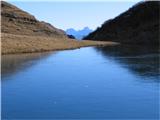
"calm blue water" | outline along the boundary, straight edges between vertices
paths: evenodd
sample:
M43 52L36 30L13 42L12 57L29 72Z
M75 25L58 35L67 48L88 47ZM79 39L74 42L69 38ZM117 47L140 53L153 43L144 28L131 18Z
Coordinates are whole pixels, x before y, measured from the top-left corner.
M93 48L92 47L63 51L47 53L22 54L20 55L8 55L2 56L2 119L8 119L68 119L107 119L158 119L159 113L159 60L158 54L153 51L149 52L144 50L135 52L131 49L128 49L114 46L116 47Z

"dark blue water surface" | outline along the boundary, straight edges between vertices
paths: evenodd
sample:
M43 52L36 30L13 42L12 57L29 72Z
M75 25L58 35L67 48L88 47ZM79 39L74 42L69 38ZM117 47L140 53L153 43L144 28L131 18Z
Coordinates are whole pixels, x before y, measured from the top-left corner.
M5 119L69 119L158 119L159 115L159 87L160 83L159 78L159 55L153 50L144 49L136 47L136 49L118 46L114 46L110 47L97 48L91 47L64 51L45 53L20 54L18 55L2 55L2 118Z

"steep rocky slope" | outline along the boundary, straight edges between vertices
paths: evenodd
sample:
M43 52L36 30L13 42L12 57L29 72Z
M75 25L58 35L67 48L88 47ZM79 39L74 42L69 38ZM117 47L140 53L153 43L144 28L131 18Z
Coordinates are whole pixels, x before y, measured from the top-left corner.
M104 41L110 40L109 41L119 42L129 44L137 44L154 45L152 44L158 45L159 43L159 27L160 5L160 1L146 1L144 2L140 2L135 5L125 12L121 14L115 18L107 21L99 28L97 28L97 30L93 32L83 39L97 40Z
M34 16L24 11L23 11L15 6L3 1L1 1L1 16L2 24L1 29L2 31L0 32L5 33L21 35L38 36L45 36L62 37L66 37L65 33L63 31L56 28L50 24L45 22L38 21Z

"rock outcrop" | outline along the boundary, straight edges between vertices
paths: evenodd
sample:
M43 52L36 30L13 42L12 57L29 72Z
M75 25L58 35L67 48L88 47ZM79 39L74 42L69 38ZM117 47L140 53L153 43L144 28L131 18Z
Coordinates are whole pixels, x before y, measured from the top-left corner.
M118 42L125 44L136 44L154 45L159 45L159 29L160 5L160 1L144 1L138 3L125 12L121 14L115 18L107 21L99 28L98 28L83 39L92 40L107 41L107 40L111 41Z

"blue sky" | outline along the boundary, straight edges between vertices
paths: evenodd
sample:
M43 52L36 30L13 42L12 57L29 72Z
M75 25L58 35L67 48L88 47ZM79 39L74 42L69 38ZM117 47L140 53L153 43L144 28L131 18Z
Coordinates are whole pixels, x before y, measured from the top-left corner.
M133 5L137 3L137 0L133 1L122 1L116 2L115 0L111 1L99 1L101 2L95 1L94 2L88 1L89 2L85 1L84 2L80 1L75 2L67 1L69 2L63 1L33 1L20 1L7 0L11 3L28 12L35 16L38 20L43 21L49 22L50 23L56 27L65 30L69 28L81 29L86 26L90 27L91 29L95 29L102 24L103 24L103 22L107 20L115 17L121 13L125 11Z

